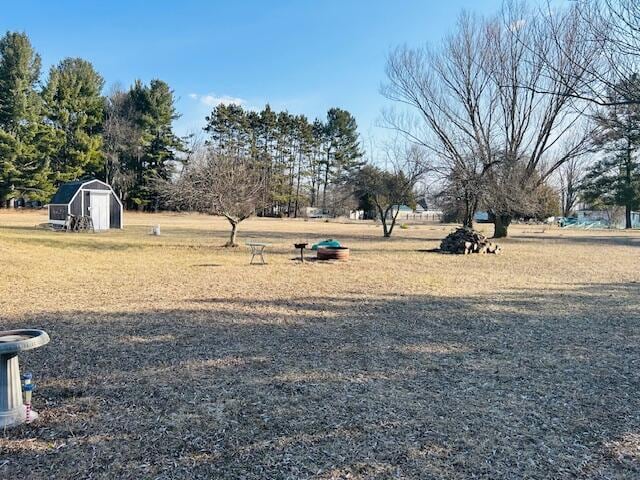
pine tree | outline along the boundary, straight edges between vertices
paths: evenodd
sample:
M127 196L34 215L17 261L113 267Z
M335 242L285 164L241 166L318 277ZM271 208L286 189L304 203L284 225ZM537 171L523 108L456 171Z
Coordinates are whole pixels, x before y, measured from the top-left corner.
M36 89L39 80L41 63L40 58L33 49L27 35L23 33L8 32L0 41L0 151L2 155L0 162L0 199L4 203L14 198L27 197L32 200L46 201L53 193L54 187L50 177L50 158L59 141L52 126L43 122L43 105Z
M324 153L323 146L325 142L326 128L320 119L315 119L312 127L312 149L310 163L311 179L310 206L315 207L318 202L322 180L322 175L324 163Z
M147 209L157 210L160 206L160 197L155 187L156 179L166 180L170 178L175 168L175 163L178 159L177 153L184 150L184 142L173 133L172 122L179 117L175 109L173 92L165 82L155 79L147 87L139 80L135 82L128 95L127 109L131 110L133 117L133 122L139 133L138 143L130 160L130 170L134 173L135 183L132 189L130 206Z
M322 208L326 208L326 198L327 188L330 182L343 183L350 175L364 164L361 160L363 154L360 150L357 128L357 124L354 117L347 111L337 108L331 108L327 114L327 120L325 128L326 142L325 150L326 156L324 168Z
M267 104L261 112L246 111L239 105L217 105L206 119L207 145L214 153L243 161L248 159L262 171L265 187L262 192L262 215L281 215L296 216L304 205L317 205L321 187L324 192L333 185L344 184L346 178L360 165L360 152L356 122L348 112L338 109L329 110L327 125L316 119L312 125L304 115L293 115L287 111L275 112Z
M272 190L274 182L273 178L275 150L275 143L277 135L277 115L271 108L268 103L260 113L260 118L258 128L258 142L262 151L260 157L260 161L263 167L265 187L263 190L262 209L262 215L273 214L273 205Z
M249 128L247 115L241 106L233 104L226 105L220 104L215 107L210 116L206 117L207 124L204 129L210 136L208 143L215 152L226 156L241 157L245 152L248 147L249 135Z
M303 201L302 191L304 178L308 177L312 170L313 130L312 126L304 115L298 115L296 119L297 158L296 173L296 185L294 197L294 215L297 219L299 209L301 208Z
M67 58L51 69L49 79L42 93L48 120L60 133L63 143L56 152L51 164L55 182L60 182L74 180L86 175L103 176L104 168L101 150L102 140L100 132L103 122L105 103L101 93L104 81L89 62L78 58Z
M608 206L625 206L625 228L632 228L631 211L640 208L640 160L637 156L640 152L640 103L610 106L597 117L600 128L599 134L595 137L595 143L603 154L604 158L595 164L587 174L583 183L583 199L595 205ZM633 75L621 85L620 91L629 92L629 98L614 97L618 102L640 98L640 79L639 75Z

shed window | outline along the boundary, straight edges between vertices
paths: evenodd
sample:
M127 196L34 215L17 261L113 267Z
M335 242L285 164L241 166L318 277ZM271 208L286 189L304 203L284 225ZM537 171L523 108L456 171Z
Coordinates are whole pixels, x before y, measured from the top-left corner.
M50 215L50 219L53 220L66 220L67 212L67 206L65 205L53 205L49 207Z

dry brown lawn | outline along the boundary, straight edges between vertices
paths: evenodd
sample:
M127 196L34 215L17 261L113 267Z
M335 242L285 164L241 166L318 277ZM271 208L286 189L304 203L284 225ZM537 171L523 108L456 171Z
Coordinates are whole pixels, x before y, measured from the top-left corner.
M532 226L514 227L501 256L453 256L430 253L452 226L425 225L396 230L392 239L383 239L375 225L254 219L241 224L241 238L272 242L267 266L250 266L248 249L220 249L227 234L226 221L203 216L126 214L126 230L92 235L56 233L32 228L45 220L42 212L0 212L0 321L2 328L43 327L52 336L50 345L21 355L22 369L33 371L37 388L33 407L41 412L41 422L0 433L0 479L96 478L234 478L259 479L312 478L484 478L488 479L555 478L640 478L640 232L576 232ZM334 236L352 249L350 263L296 263L293 242L312 241ZM152 224L161 224L162 237L148 235Z

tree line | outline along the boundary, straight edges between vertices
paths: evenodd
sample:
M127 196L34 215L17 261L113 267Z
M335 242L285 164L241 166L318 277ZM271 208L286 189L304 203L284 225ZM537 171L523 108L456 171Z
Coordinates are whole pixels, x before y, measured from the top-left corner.
M263 215L296 217L304 213L303 207L317 207L319 213L336 213L348 207L352 198L349 181L362 165L362 156L356 122L350 112L337 108L330 109L325 120L316 119L312 123L303 115L293 115L285 111L275 113L268 104L260 111L247 110L238 105L217 105L206 119L204 142L196 137L180 175L170 181L160 179L156 184L167 207L179 210L188 210L223 216L228 220L231 228L229 240L225 246L235 247L239 224L257 212Z
M347 180L363 163L356 120L348 111L332 107L324 120L316 119L312 122L305 115L293 115L286 111L276 112L267 104L262 111L245 110L239 105L218 105L206 119L207 123L204 129L207 134L205 145L213 154L236 159L251 159L263 173L265 185L260 214L298 217L304 207L316 207L325 213L334 213L342 208L348 196L344 189Z
M169 86L161 80L153 80L147 84L137 81L127 90L116 89L108 96L103 96L104 79L88 61L78 58L67 58L51 68L46 81L42 80L41 59L24 33L8 32L0 40L0 205L6 206L18 198L46 203L60 183L93 176L111 183L129 208L159 208L158 193L153 189L151 177L170 178L185 144L172 130L172 121L179 117L174 107L175 97Z
M0 206L7 206L17 199L47 203L60 183L94 176L111 184L128 209L154 210L165 207L158 180L170 181L179 174L199 146L194 141L176 136L172 124L179 116L175 107L175 94L166 82L155 79L146 84L138 80L128 89L114 87L107 95L103 95L105 80L88 61L78 58L68 58L51 68L46 79L42 79L41 60L25 33L7 32L0 40ZM267 105L261 112L244 109L237 105L217 105L205 120L206 148L214 153L238 159L248 157L259 164L264 173L265 185L260 214L298 216L305 206L317 207L326 212L334 211L343 204L345 196L341 188L349 173L360 165L362 157L355 118L348 112L338 108L329 109L326 119L310 121L306 116L274 111Z
M60 182L92 175L110 182L130 209L188 208L226 216L234 231L250 210L263 215L299 216L310 206L325 214L336 214L358 206L380 218L385 236L391 235L400 204L415 205L420 184L430 184L433 199L454 219L470 227L478 210L487 210L495 227L495 237L506 236L513 218L542 218L559 213L570 215L580 201L602 209L624 208L626 227L632 226L631 211L640 208L640 81L637 73L640 57L640 4L632 0L597 0L572 4L563 9L529 8L525 2L507 2L495 16L483 17L462 13L455 28L440 44L419 48L405 46L394 49L388 57L383 95L397 106L384 112L384 122L407 142L392 152L391 168L364 164L355 117L343 109L331 108L323 120L272 110L268 104L259 112L236 105L217 105L206 119L203 136L189 142L175 135L171 124L177 117L172 89L159 79L145 84L137 80L128 90L117 88L103 97L104 80L85 59L66 59L53 67L42 84L40 59L25 34L8 32L0 41L0 202L22 197L46 202ZM188 194L179 195L177 185Z

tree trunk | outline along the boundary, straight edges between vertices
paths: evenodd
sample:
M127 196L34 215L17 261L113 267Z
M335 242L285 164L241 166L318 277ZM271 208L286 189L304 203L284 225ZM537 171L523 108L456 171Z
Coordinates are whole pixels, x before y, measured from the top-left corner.
M323 212L323 214L326 208L326 191L328 182L329 172L329 163L330 155L328 151L327 153L327 160L325 168L324 176L323 189L322 206Z
M463 227L471 229L473 228L473 213L469 212L465 212L465 215L463 219Z
M237 231L238 222L232 220L228 218L228 220L231 225L231 229L229 241L225 244L225 247L238 247L238 245L236 241Z
M291 216L292 203L293 191L294 180L295 170L294 163L293 160L290 164L289 175L289 179L287 208L287 217L290 218Z
M310 207L315 207L316 201L316 178L315 171L312 178L311 186Z
M632 153L630 145L628 140L626 166L625 184L626 196L628 196L628 192L632 187ZM628 202L625 206L625 229L632 229L631 214L631 207Z
M392 222L387 231L385 234L385 237L390 237L392 233L396 223L397 218L399 214L400 209L398 208L396 211L395 215L393 215Z
M463 219L463 227L471 229L473 228L473 220L477 209L478 201L475 197L474 199L469 198L469 195L465 193L465 197L464 201L465 207L465 211Z
M376 205L380 218L383 228L383 236L387 238L390 236L390 232L388 230L386 221L386 217L388 210L388 208L385 212L380 205Z
M494 234L493 238L504 238L508 236L508 228L512 220L511 216L507 215L494 215Z
M298 164L297 175L297 181L295 201L294 210L294 218L298 218L299 200L300 196L301 174L302 157L302 153L300 153Z
M392 220L390 225L387 224L387 217L389 212L393 206L389 206L388 208L384 209L379 205L377 206L383 228L383 237L387 238L391 237L392 232L395 225L399 210L393 215Z

